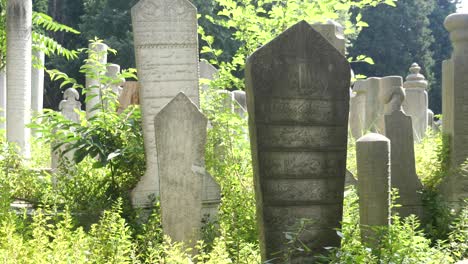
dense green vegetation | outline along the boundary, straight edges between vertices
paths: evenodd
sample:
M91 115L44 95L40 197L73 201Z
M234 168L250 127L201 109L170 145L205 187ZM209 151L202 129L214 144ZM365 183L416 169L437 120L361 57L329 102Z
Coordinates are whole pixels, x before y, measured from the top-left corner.
M80 123L69 122L59 113L47 111L33 127L43 135L34 142L33 160L24 160L16 154L15 147L0 137L0 259L5 263L244 263L260 263L250 150L246 121L222 107L223 99L216 92L217 88L244 89L243 72L246 57L288 27L302 20L317 22L334 19L345 25L348 39L354 40L367 25L362 13L375 6L396 5L392 0L343 1L337 0L310 2L295 0L284 1L272 0L226 0L206 1L196 0L200 13L201 56L220 69L219 78L209 83L210 89L202 95L202 111L210 120L212 127L208 132L208 141L206 147L206 168L221 186L222 196L218 221L206 225L203 231L203 240L198 243L196 254L180 243L173 243L162 231L157 201L149 219L146 212L132 208L129 201L129 192L145 170L140 108L132 107L120 114L115 111L117 102L115 94L108 88L101 90L105 104L98 105L101 112L88 120L82 113ZM359 211L356 191L352 186L346 190L343 226L337 232L343 239L341 248L329 248L329 254L320 257L323 263L453 263L468 256L468 208L456 213L448 211L437 193L437 185L447 172L444 165L448 156L441 135L434 132L416 147L418 173L425 185L426 206L430 213L428 218L419 220L412 217L403 220L394 214L391 227L375 228L380 235L378 246L372 249L362 243L359 234ZM69 49L86 46L93 34L104 34L105 42L117 48L117 53L110 54L111 61L120 59L125 69L133 65L131 49L128 8L133 1L90 0L82 1L69 0L59 1L51 0L47 8L54 18L80 29L81 35L58 31L50 35ZM90 73L106 87L117 81L105 76L105 66L90 58L94 68L88 66L78 67L87 55L87 48L75 54L79 59L67 62L63 58L53 57L48 64L50 78L57 90L75 87L85 94L90 87L84 88L82 76ZM287 263L292 252L306 250L299 239L306 222L315 219L304 219L295 230L284 234L289 241L287 250L279 255L280 262ZM49 166L51 145L55 150L74 151L73 160L65 160L53 174L37 169ZM355 173L354 142L350 140L348 148L348 169ZM10 203L22 200L32 205L31 210L12 209ZM119 78L136 78L132 69L123 71ZM395 192L393 206L397 206L398 200ZM44 1L34 1L41 5L44 12ZM38 15L52 24L46 16ZM354 53L355 58L362 54Z

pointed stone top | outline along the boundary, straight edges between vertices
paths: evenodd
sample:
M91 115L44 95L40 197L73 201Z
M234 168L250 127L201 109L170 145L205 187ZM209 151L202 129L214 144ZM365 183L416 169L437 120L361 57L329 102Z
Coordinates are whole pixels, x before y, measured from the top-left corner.
M140 0L131 8L132 16L135 16L136 21L155 21L164 20L165 17L172 17L175 19L191 19L186 15L189 13L196 13L196 7L190 1L186 0Z
M357 142L390 142L390 140L386 137L383 135L376 133L368 133L357 140Z
M416 63L413 63L409 69L410 73L406 78L406 80L404 84L404 88L417 88L426 89L428 85L428 84L424 76L425 75L420 74L421 67Z
M167 105L163 107L161 111L156 115L156 119L162 118L162 116L164 116L169 113L174 112L182 112L186 113L189 112L205 117L200 111L196 105L191 101L189 97L186 96L183 92L179 92Z

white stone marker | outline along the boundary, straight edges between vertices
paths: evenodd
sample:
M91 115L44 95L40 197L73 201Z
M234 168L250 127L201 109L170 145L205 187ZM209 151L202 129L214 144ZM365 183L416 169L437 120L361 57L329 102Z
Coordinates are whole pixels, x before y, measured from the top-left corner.
M366 131L367 127L366 126L366 110L367 88L367 82L363 80L359 80L355 82L352 92L350 96L350 111L349 124L351 135L356 139L360 138Z
M146 160L146 172L132 192L132 204L137 207L152 207L151 198L159 195L159 182L156 145L154 134L154 118L161 108L165 105L181 91L185 93L198 107L199 105L198 40L197 27L197 10L188 0L140 0L132 9L132 19L136 57L136 61L141 88L140 93Z
M450 140L450 164L452 169L456 170L468 157L468 54L468 14L456 13L448 16L445 21L445 27L450 32L450 36L453 47L453 52L450 60L444 61L443 68L443 132ZM468 177L460 175L460 173L454 173L446 178L441 188L446 200L456 207L459 205L460 200L468 197Z
M359 179L358 184L359 207L360 215L361 233L362 241L372 246L376 244L376 240L375 235L371 228L373 226L388 226L390 223L390 195L391 187L390 164L390 140L382 135L374 133L370 133L357 140L356 147L357 169Z
M31 34L32 26L32 0L8 0L7 3L7 88L7 141L16 143L19 146L21 153L24 157L29 158L30 154L30 129L25 126L31 122L31 84L32 38Z
M162 226L165 234L169 235L174 241L187 242L193 246L200 236L202 212L202 193L203 181L206 174L205 169L204 155L205 149L207 120L194 103L183 93L180 93L157 114L154 123L155 127L156 147L158 154L158 167L160 182L160 191Z
M80 115L76 112L81 110L81 103L79 100L79 94L77 90L73 88L69 88L64 92L63 99L59 104L59 109L65 118L72 121L76 123L80 123ZM52 151L51 158L51 165L52 169L56 169L61 164L60 159L66 158L65 159L70 162L73 161L74 151L69 151L63 155L63 152L67 149L67 145L65 144L61 146L61 147L54 151Z
M328 22L322 23L317 23L310 25L317 31L326 39L344 56L346 51L346 45L345 47L346 40L344 36L344 30L343 26L339 23L335 21L331 20L326 21Z
M96 70L93 74L96 76L86 76L86 86L89 90L85 97L90 98L86 100L86 105L87 119L92 117L99 112L99 109L95 109L101 102L101 90L102 88L101 83L101 79L100 75L105 73L101 70ZM108 46L103 43L90 43L89 46L89 51L88 58L97 61L103 65L107 63L107 52Z
M112 83L110 83L108 87L106 87L104 98L102 99L102 103L103 103L106 110L109 106L109 100L114 100L118 101L119 98L123 90L122 86L123 86L125 82L125 78L118 78L118 74L120 73L120 65L115 64L111 64L107 66L106 76L112 79ZM113 111L116 109L109 109L109 111Z
M38 64L36 68L33 66L31 70L32 82L31 89L32 87L31 94L31 109L34 114L41 113L43 109L44 82L44 71L45 55L43 51L34 51L33 54L35 58L35 62Z
M417 63L413 63L410 69L410 74L406 78L406 80L403 86L405 88L406 98L403 104L403 108L406 114L411 117L413 125L414 139L415 141L420 142L425 135L427 129L428 119L427 113L428 107L428 95L426 91L428 84L424 76L420 72L421 69Z
M1 69L3 70L0 70L0 129L6 129L6 120L7 102L7 95L6 78L6 74L5 69Z

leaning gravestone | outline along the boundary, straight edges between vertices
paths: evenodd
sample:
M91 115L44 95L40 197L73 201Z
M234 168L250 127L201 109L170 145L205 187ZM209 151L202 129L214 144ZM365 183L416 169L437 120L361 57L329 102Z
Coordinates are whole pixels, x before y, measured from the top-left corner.
M188 0L140 0L132 9L132 20L137 66L140 84L140 100L142 112L144 141L146 158L146 171L132 192L132 204L137 207L152 207L152 202L151 198L159 195L159 182L156 144L154 134L154 118L161 109L166 104L180 92L184 92L198 107L199 103L198 43L197 26L197 10Z
M370 133L357 140L356 145L357 172L359 176L358 185L359 206L362 241L371 246L377 246L377 238L372 227L377 226L388 226L390 223L390 197L391 187L390 164L390 140L382 135L374 133Z
M410 73L407 77L405 83L402 85L405 89L406 94L406 98L403 103L403 107L404 111L407 115L411 117L413 125L414 137L414 141L420 142L424 137L427 129L428 119L427 113L428 107L428 95L426 90L428 86L428 83L425 78L420 72L421 68L417 63L413 63L410 69Z
M156 115L155 122L156 147L158 154L158 167L160 182L160 193L162 224L164 233L170 236L174 241L182 242L190 242L193 246L199 237L199 232L201 227L202 209L202 190L205 173L204 154L206 135L207 120L194 103L182 93L180 93Z
M468 58L467 54L468 48L468 14L456 13L448 16L445 21L445 27L450 32L450 36L453 47L453 52L450 60L444 61L443 68L443 133L449 138L450 154L450 163L451 169L456 170L465 162L468 157L468 63ZM468 197L468 176L457 172L445 178L441 188L446 200L455 207L460 206L460 200Z
M257 205L257 220L259 225L262 260L266 261L278 257L274 254L287 249L288 242L284 233L297 231L297 225L302 218L312 219L313 223L306 226L306 231L300 235L300 240L316 254L323 251L324 246L340 246L340 240L334 229L340 227L346 167L347 132L349 101L350 68L346 59L323 37L306 22L302 21L287 30L250 56L246 65L246 83L249 117L249 121ZM313 260L312 253L294 253L291 263L305 263Z
M8 142L13 142L17 144L22 155L29 158L30 154L30 130L26 125L31 122L31 78L32 56L32 0L7 0L7 13L6 17L7 21L7 54L6 58L7 76L7 138Z
M385 122L385 135L391 142L391 181L392 188L398 188L400 198L395 201L402 206L395 209L402 217L406 217L412 214L417 215L420 220L423 216L422 197L422 185L416 173L412 118L403 112L402 105L405 99L403 90L401 77L392 77L387 80L394 82L390 87L393 92L389 94L390 98L389 101L393 102L387 112L384 118ZM403 92L403 98L401 95Z
M0 70L0 129L5 129L6 127L6 122L7 98L6 99L7 94L6 89L7 89L6 84L6 74L5 69L1 69L3 70Z

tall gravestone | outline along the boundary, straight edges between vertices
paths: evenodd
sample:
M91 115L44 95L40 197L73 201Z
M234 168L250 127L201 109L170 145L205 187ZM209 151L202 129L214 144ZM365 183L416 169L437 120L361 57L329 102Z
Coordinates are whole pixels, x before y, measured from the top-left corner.
M86 86L89 90L86 96L86 107L87 117L90 118L94 116L100 110L95 108L101 103L101 88L102 90L101 81L102 77L100 76L106 73L101 69L95 69L92 74L88 74L86 77ZM107 54L108 46L103 43L90 43L89 46L89 50L88 57L90 66L92 67L94 63L98 63L104 65L107 63Z
M43 108L44 84L44 71L45 55L43 51L38 50L33 52L34 58L34 65L31 70L32 81L31 100L31 110L35 113L41 113Z
M206 61L204 60L203 60L199 62L200 76L201 79L210 80L214 80L216 77L218 73L218 70L212 65ZM210 88L209 85L210 84L203 83L201 87L202 91L206 91Z
M403 86L405 89L406 94L406 98L403 104L403 108L406 114L410 116L413 124L414 138L415 141L420 142L425 135L427 129L428 119L427 113L428 107L428 95L426 90L428 86L428 84L424 76L420 73L421 67L416 63L411 64L410 73L406 78L406 80Z
M373 227L378 226L389 226L391 217L390 212L390 193L391 189L390 162L390 152L391 148L389 139L382 135L374 133L370 133L357 140L356 147L357 172L359 176L358 186L360 223L362 241L371 246L377 245L377 238L373 231Z
M123 90L122 86L123 86L125 82L125 78L119 78L118 76L120 73L120 65L115 64L111 64L106 66L106 76L109 78L110 82L106 88L105 93L105 98L103 98L102 102L107 110L110 106L110 102L108 101L118 100ZM116 109L108 109L113 111Z
M141 88L140 93L140 100L142 112L144 140L146 159L146 171L132 193L132 202L135 207L152 207L151 198L159 195L159 182L156 145L154 134L154 118L161 109L166 104L180 92L183 92L199 107L198 39L197 28L197 10L188 0L140 0L132 9L132 20L136 57L136 61Z
M366 82L362 80L359 80L355 82L353 89L350 101L350 115L349 119L350 129L351 135L356 139L360 138L366 131L367 129L365 122L366 105L367 91L367 87Z
M249 57L246 66L246 85L249 116L249 123L255 183L260 242L263 261L275 258L275 253L286 249L288 240L284 237L284 232L297 231L297 223L304 218L313 219L313 223L306 226L307 231L300 235L301 241L316 253L322 252L324 246L340 246L340 239L333 228L339 228L342 217L342 207L346 164L347 132L349 101L350 68L346 59L319 33L306 22L302 21L288 29ZM313 256L305 252L292 255L292 263L304 263L313 261Z
M6 74L5 69L1 69L3 70L0 70L0 129L6 129L6 120L7 102L7 95L6 78Z
M455 170L468 158L468 59L468 14L456 13L448 16L445 21L445 27L449 31L451 40L453 47L452 58L443 62L443 133L449 138L450 150L450 167ZM447 201L455 206L463 199L468 197L468 177L457 172L447 177L442 184L442 191Z
M30 129L25 126L31 122L31 82L32 48L32 0L7 0L7 57L7 111L7 141L16 143L19 147L22 154L26 157L30 157Z
M157 114L154 123L155 127L156 147L158 154L158 167L160 182L161 216L164 233L168 235L175 241L191 242L194 246L198 238L201 226L202 208L202 190L205 173L204 154L206 139L207 120L194 103L183 93L179 94Z
M390 95L391 106L384 117L385 123L385 135L391 142L391 181L392 188L397 188L399 191L399 198L395 201L402 206L395 210L403 217L413 214L417 216L421 219L423 217L422 196L422 190L423 186L416 173L413 132L412 118L404 113L402 107L405 97L401 95L403 90L401 77L393 77L391 86L389 88L393 91Z

